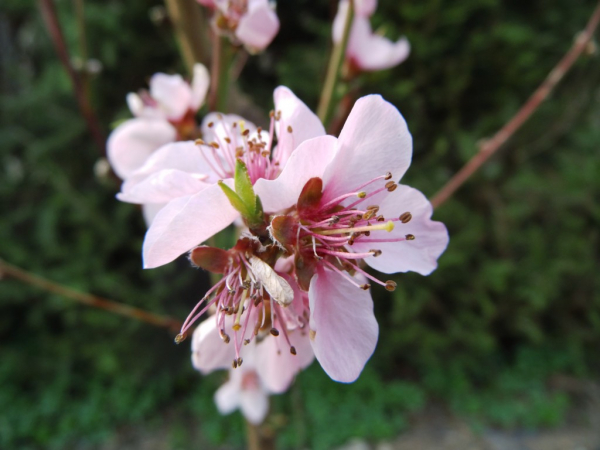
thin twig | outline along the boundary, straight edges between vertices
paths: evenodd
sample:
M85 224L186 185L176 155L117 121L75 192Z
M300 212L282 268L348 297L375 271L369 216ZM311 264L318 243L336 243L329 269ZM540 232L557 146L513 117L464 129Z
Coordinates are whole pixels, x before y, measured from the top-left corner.
M584 30L578 34L573 45L522 107L493 137L482 144L478 153L471 158L460 171L455 174L434 196L431 201L435 209L440 206L485 162L523 125L549 95L558 83L570 69L586 48L592 37L600 21L600 3L599 1Z
M219 84L225 80L221 80L222 60L222 39L218 34L211 30L212 46L212 51L210 88L209 92L208 101L209 111L217 111L219 100Z
M331 113L332 105L332 101L337 83L339 79L340 70L344 61L351 28L354 15L354 10L353 1L349 1L347 14L343 32L342 40L335 45L332 52L328 67L325 81L317 110L317 114L323 123L327 125Z
M3 275L9 276L28 284L53 293L58 294L86 305L101 309L127 317L142 321L155 326L169 329L176 333L181 327L182 323L176 319L170 317L148 312L144 310L126 305L94 295L77 291L21 269L0 259L0 277Z
M169 17L174 29L175 35L177 39L182 57L190 75L193 75L193 67L196 62L206 63L206 55L205 51L207 40L205 31L207 26L204 17L203 8L194 0L164 0L168 11Z
M105 156L105 144L106 140L90 102L80 78L72 66L68 50L53 0L39 0L39 6L41 10L43 18L54 45L55 49L62 64L67 72L72 84L75 96L82 114L101 154Z

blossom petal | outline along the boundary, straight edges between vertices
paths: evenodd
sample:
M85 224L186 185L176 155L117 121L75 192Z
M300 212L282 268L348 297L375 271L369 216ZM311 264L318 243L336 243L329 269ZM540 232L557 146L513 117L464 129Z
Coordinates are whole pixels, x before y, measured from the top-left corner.
M304 186L309 179L315 177L322 177L325 169L335 155L337 148L337 139L331 136L321 136L303 142L292 154L282 172L276 180L259 179L254 186L255 192L260 198L265 212L276 212L295 205Z
M142 166L148 157L162 145L175 141L177 133L174 127L164 120L141 118L135 118L124 122L112 132L107 142L107 155L112 168L120 178L125 179Z
M192 98L192 92L190 87L179 74L169 75L162 73L157 73L152 76L149 84L151 97L159 103L159 106L170 120L178 120L183 117L190 107Z
M333 380L348 383L356 380L375 349L378 336L378 326L373 311L373 303L370 293L355 286L342 275L327 269L322 268L311 280L309 292L310 310L311 310L310 327L315 334L311 341L315 355L322 367Z
M267 393L260 388L255 389L243 389L240 395L240 409L245 418L250 422L256 425L260 425L264 420L269 410L269 397Z
M216 323L216 317L212 316L203 321L195 330L192 337L192 365L204 375L216 370L229 368L236 355L233 343L225 344L221 338Z
M219 180L213 172L211 167L206 161L197 145L192 141L186 141L182 142L174 142L164 145L154 152L146 161L125 184L130 184L131 180L144 177L164 169L177 169L192 174L208 176L206 179L211 182L215 182Z
M139 204L150 203L166 203L176 198L193 194L202 190L209 186L209 184L200 180L189 173L175 169L167 169L151 174L125 191L116 195L120 201Z
M170 202L158 213L146 234L143 247L144 268L153 268L163 265L172 261L180 255L206 240L232 223L239 214L231 205L219 185L213 185L195 194L175 199ZM232 180L224 180L229 187L233 186Z
M156 204L152 203L147 203L142 205L142 211L145 222L148 228L150 226L154 218L158 213L167 203L160 203Z
M372 232L370 238L377 239L386 239L403 238L409 234L415 235L415 239L396 242L361 242L362 237L356 240L350 250L358 252L368 251L373 248L382 250L382 254L376 257L371 257L364 259L371 267L384 273L391 273L412 271L428 276L437 266L437 260L446 248L449 241L447 229L443 223L431 220L433 209L426 197L419 190L403 185L399 185L396 190L386 196L384 201L380 203L379 213L388 218L397 217L406 212L411 212L412 218L408 223L396 222L394 229L390 232L382 231Z
M399 180L410 165L412 154L412 138L409 132L405 121L397 109L391 104L378 95L370 95L361 98L356 102L342 130L338 141L339 149L331 163L327 168L323 176L324 190L323 201L328 201L340 195L352 192L361 185L375 178L391 172L394 180Z
M354 0L355 10L355 14L359 16L368 17L374 14L377 6L377 0Z
M235 411L240 405L242 393L240 383L230 379L218 388L214 395L214 400L218 410L223 415L229 414Z
M285 392L289 387L297 373L311 364L314 359L314 355L308 335L308 330L303 330L297 329L292 331L288 331L288 336L292 345L296 350L296 355L291 354L289 347L283 336L268 336L261 342L256 344L255 357L255 361L254 365L262 381L269 392L277 394Z
M373 33L368 18L360 17L356 17L353 24L347 53L355 65L359 68L365 71L373 71L382 70L394 67L404 61L408 56L410 52L410 44L406 38L402 38L396 42L394 42L380 35Z
M284 86L279 86L274 92L275 111L281 114L280 118L276 123L276 130L278 138L278 147L276 151L277 159L281 167L284 167L294 149L306 140L316 137L325 135L325 129L319 118L288 88Z
M276 14L265 0L260 6L250 8L246 15L242 16L235 33L237 38L252 51L260 51L265 49L272 41L279 30L279 21Z
M193 77L191 87L192 96L191 94L190 108L196 112L204 103L210 82L210 77L207 68L203 64L195 63L193 71Z

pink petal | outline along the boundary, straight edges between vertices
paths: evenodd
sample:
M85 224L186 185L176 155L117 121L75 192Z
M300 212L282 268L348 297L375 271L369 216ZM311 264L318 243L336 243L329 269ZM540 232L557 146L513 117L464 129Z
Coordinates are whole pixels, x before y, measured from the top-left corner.
M285 165L294 149L300 144L306 140L316 137L326 135L325 130L320 120L299 98L295 96L291 90L283 86L281 86L275 89L274 94L275 112L281 112L281 118L275 125L278 138L278 148L276 151L281 168Z
M259 387L255 389L245 389L241 391L240 398L240 409L245 418L250 422L256 425L260 425L264 420L269 410L269 394Z
M231 378L221 386L217 390L214 395L214 400L218 410L222 415L226 415L232 413L240 406L241 396L241 381L233 379L234 374L239 371L235 370L236 371L230 371ZM242 373L238 373L237 377L238 379Z
M415 240L409 241L382 243L362 243L359 237L350 250L357 252L368 251L373 248L382 250L382 254L377 257L371 257L364 259L371 267L384 273L389 273L413 271L426 276L437 268L437 260L446 248L449 241L448 232L443 223L430 220L433 210L431 205L424 195L416 189L403 185L399 185L396 190L388 194L380 206L379 214L385 215L386 219L399 217L402 213L409 212L413 215L409 223L395 222L395 228L390 232L382 231L372 232L369 238L378 239L385 239L402 238L409 234L415 235Z
M369 292L356 287L340 274L326 269L321 269L311 280L309 294L311 314L310 323L310 329L316 333L311 341L315 355L325 371L333 380L348 383L356 380L375 349L378 336L378 326L373 313L373 302Z
M156 100L159 104L160 109L164 111L168 119L176 121L182 118L186 113L190 107L192 100L192 92L188 83L186 83L180 75L169 75L162 73L158 73L152 76L149 84L151 97Z
M189 173L175 169L165 169L148 176L128 189L118 194L117 197L120 201L139 204L152 203L166 203L176 198L191 195L200 191L211 185L201 180Z
M356 17L354 21L348 46L347 54L352 60L357 67L365 71L372 71L388 69L397 65L404 61L408 56L410 52L410 46L407 38L402 38L396 42L391 41L382 36L373 33L368 18L360 17Z
M325 188L324 192L323 201L328 201L340 195L355 191L362 184L391 171L394 180L399 180L410 165L412 153L412 138L409 132L405 121L397 109L378 95L368 95L357 100L340 134L338 142L339 149L335 157L326 169L323 178Z
M332 36L333 42L337 44L342 41L343 35L347 14L348 14L349 0L341 0L338 5L337 11L332 27Z
M194 65L194 73L191 87L192 91L192 95L190 104L190 108L197 111L204 103L210 82L210 77L207 69L203 64L198 63Z
M321 136L303 142L292 154L282 172L276 180L259 179L254 186L256 193L261 199L265 212L276 212L295 205L302 189L308 180L313 177L322 177L325 169L335 155L337 147L337 139L331 136Z
M272 393L283 393L288 389L297 373L308 366L314 360L314 355L308 335L308 330L303 330L298 329L287 332L291 343L296 349L296 355L291 355L289 347L282 334L276 337L272 336L268 336L261 342L256 344L255 357L255 367L262 381L267 389Z
M154 268L170 262L195 246L200 244L232 223L239 214L231 205L219 185L213 185L193 195L179 198L170 202L158 213L146 234L143 247L144 268ZM231 179L225 181L230 187L234 186Z
M211 167L202 155L200 148L191 141L177 142L167 144L161 147L150 155L142 166L125 181L122 187L122 192L127 192L150 175L166 169L175 169L186 172L204 181L213 183L218 181L218 177L213 172Z
M232 362L236 355L233 343L225 344L220 337L216 324L215 316L211 316L202 322L195 330L192 337L192 365L203 374L207 374L215 370L230 368Z
M152 203L142 204L142 211L145 222L147 227L150 226L154 218L158 212L167 204L163 203L155 204Z
M374 14L377 6L377 0L354 0L355 12L356 16L369 17Z
M175 141L177 133L174 127L167 122L162 120L141 118L137 118L126 121L117 127L111 134L107 142L107 154L110 164L115 172L120 178L125 179L142 166L148 157L156 150L164 144Z
M241 18L236 31L236 37L247 47L252 51L260 51L265 49L271 42L279 30L279 21L277 16L266 1L258 3L264 3L256 7L251 7L248 13Z

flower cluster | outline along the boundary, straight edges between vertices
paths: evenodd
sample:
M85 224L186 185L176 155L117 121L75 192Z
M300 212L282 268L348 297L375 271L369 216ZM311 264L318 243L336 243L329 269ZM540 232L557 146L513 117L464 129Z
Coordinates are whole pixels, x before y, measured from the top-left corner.
M268 395L285 391L298 373L316 358L331 379L342 382L355 381L375 349L379 333L370 292L372 284L394 291L396 282L372 275L366 266L385 274L412 271L428 276L437 266L437 260L449 242L445 225L431 220L432 207L421 192L399 183L412 159L412 139L405 120L395 107L377 95L362 97L354 105L338 137L327 135L321 120L288 88L281 86L274 90L274 107L264 129L237 115L213 112L206 114L198 127L195 117L205 98L210 79L205 67L197 64L190 85L178 75L155 74L148 90L127 97L134 118L119 125L108 141L109 161L123 180L119 200L142 205L149 226L143 245L144 268L157 268L187 254L192 265L215 274L219 279L190 312L175 340L181 343L192 331L192 362L202 374L221 369L230 369L230 380L216 392L215 401L223 414L240 408L250 422L261 423L268 411ZM375 0L341 0L333 29L334 42L341 41L345 26L350 26L346 58L347 69L353 73L387 68L402 62L410 52L406 39L394 43L372 33L369 21L377 6ZM254 52L265 48L276 34L280 24L268 0L197 0L212 11L212 29ZM238 227L238 241L228 250L204 244L232 223ZM351 1L355 12L351 23L347 23Z

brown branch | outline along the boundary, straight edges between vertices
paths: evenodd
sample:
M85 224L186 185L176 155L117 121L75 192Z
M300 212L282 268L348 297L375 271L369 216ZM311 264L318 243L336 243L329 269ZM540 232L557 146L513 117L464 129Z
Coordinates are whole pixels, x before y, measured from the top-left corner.
M43 18L58 56L68 75L71 81L76 98L81 112L86 122L87 126L95 141L102 155L105 155L105 144L106 140L92 107L81 79L72 66L68 50L53 0L39 0L38 3L42 13Z
M86 305L101 309L127 317L142 321L155 326L169 329L177 333L183 323L173 318L156 314L90 294L77 291L28 272L10 264L0 259L0 276L5 275L16 279L49 292L63 296Z
M543 82L514 116L490 139L481 144L479 152L472 157L434 196L431 201L434 208L439 207L463 184L468 180L470 176L498 150L530 117L550 94L554 88L569 70L586 48L592 37L600 21L600 3L599 1L584 30L578 34L573 45L549 74Z
M164 0L179 46L182 57L190 75L193 75L193 65L198 62L206 63L206 56L204 50L207 46L206 28L207 26L201 6L194 0Z

